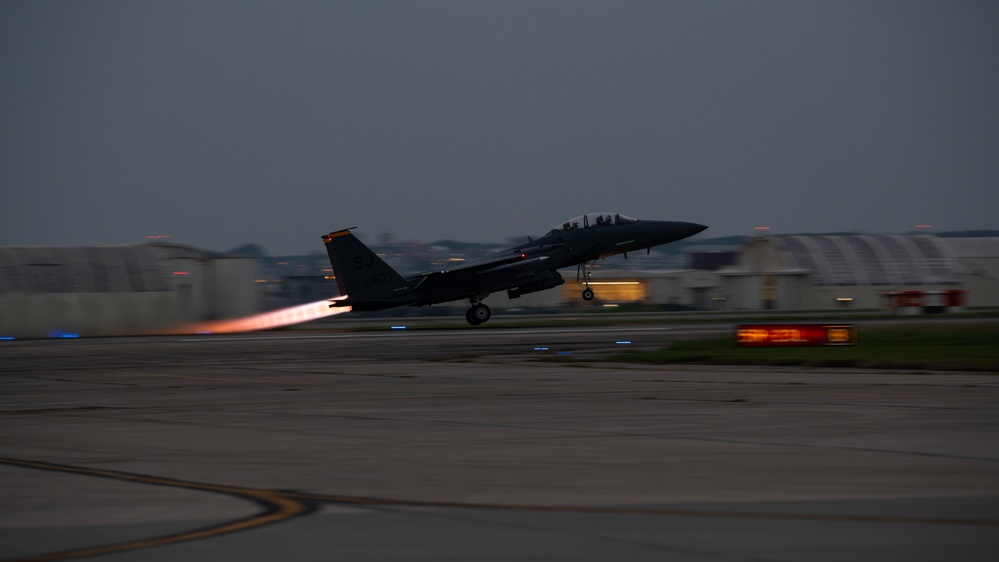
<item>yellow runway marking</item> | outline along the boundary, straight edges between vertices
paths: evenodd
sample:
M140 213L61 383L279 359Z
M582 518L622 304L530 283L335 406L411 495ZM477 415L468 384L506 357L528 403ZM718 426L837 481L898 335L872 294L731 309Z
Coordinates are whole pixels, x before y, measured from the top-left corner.
M160 546L213 537L246 530L296 517L311 514L316 503L363 506L511 511L688 517L702 517L736 519L771 519L840 522L990 526L999 527L999 520L989 519L854 515L841 514L775 513L656 508L644 508L474 503L410 500L333 495L259 489L219 485L115 471L0 457L0 463L12 466L106 478L123 481L225 494L256 503L264 507L264 511L258 514L203 529L154 538L10 559L5 562L44 562L66 560Z
M0 457L0 463L13 466L107 478L122 481L203 491L230 495L256 503L264 507L264 512L249 517L198 530L161 537L25 557L10 560L20 562L43 562L73 559L166 545L212 537L245 530L307 514L312 511L312 506L277 492L247 488L216 485L114 471Z

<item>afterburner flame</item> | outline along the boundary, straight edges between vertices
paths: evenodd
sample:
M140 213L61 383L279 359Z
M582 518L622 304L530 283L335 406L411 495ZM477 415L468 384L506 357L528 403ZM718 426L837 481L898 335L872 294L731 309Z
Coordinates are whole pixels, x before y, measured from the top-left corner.
M166 331L173 334L196 333L232 333L257 331L277 328L306 322L351 311L350 307L329 306L347 297L343 296L334 299L324 300L240 318L203 322L185 325Z

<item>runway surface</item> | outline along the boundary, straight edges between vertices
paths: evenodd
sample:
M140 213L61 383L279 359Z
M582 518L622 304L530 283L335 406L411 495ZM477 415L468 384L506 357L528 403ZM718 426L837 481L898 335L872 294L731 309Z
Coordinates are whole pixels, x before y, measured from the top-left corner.
M639 366L606 361L610 354L657 347L692 334L683 329L654 327L392 331L358 333L319 332L0 342L0 559L217 560L941 560L993 560L999 544L999 381L995 375L968 373L743 367Z

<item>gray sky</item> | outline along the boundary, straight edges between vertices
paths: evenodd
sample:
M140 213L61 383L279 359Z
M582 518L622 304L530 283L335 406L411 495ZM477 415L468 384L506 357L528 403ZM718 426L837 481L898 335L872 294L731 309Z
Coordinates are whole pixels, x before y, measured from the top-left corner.
M937 231L999 227L999 2L835 1L472 2L128 1L46 2L0 2L0 245L136 244L152 234L171 234L175 241L218 251L254 241L273 254L322 251L321 233L353 225L369 236L391 231L401 238L501 242L515 235L540 234L562 220L589 211L614 211L641 218L693 221L711 226L704 235L750 234L754 225L770 225L774 233L843 231L902 232L927 222Z

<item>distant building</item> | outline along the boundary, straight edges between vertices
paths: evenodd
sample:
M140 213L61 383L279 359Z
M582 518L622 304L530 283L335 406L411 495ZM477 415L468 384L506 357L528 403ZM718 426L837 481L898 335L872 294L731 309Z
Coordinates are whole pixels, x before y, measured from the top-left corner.
M325 253L315 252L307 255L298 256L264 257L260 258L260 267L256 281L263 295L263 309L269 310L282 308L330 298L337 296L338 292L328 257Z
M741 250L736 266L718 271L722 279L719 288L727 302L727 308L736 310L791 309L883 308L894 306L888 296L892 293L912 292L929 295L962 293L962 304L969 306L999 306L998 287L989 281L999 259L999 238L987 239L941 238L929 235L808 235L804 236L768 236L751 239ZM976 254L980 280L972 283L974 277L968 252Z
M967 307L994 307L999 306L999 237L948 237L942 239L950 248L957 262L957 266L961 272L963 287L967 295Z
M260 304L260 292L256 283L257 259L227 256L181 245L158 244L112 247L0 247L0 337L34 337L110 335L154 332L185 323L242 316L258 311Z
M691 268L696 270L715 271L725 267L734 265L738 256L738 252L734 251L716 251L712 252L693 252L690 254L691 258Z

